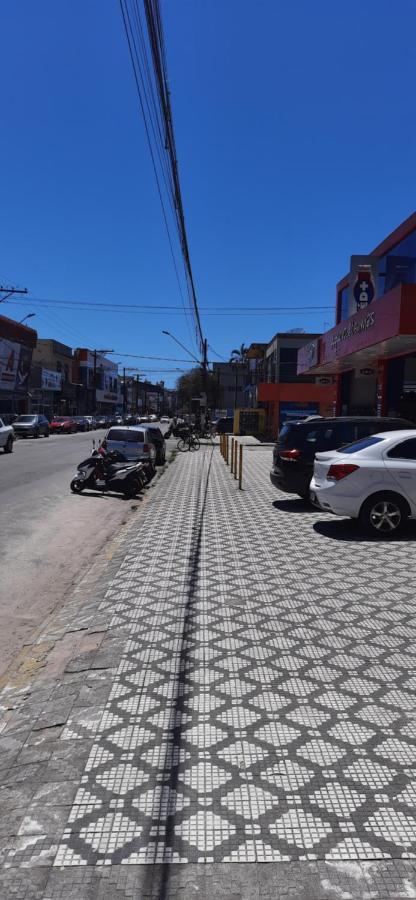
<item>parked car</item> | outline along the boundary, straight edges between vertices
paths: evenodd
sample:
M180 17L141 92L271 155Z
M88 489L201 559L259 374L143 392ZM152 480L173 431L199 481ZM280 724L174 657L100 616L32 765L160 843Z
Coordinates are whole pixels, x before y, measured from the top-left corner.
M166 442L163 433L159 427L153 423L149 423L146 428L150 436L150 439L155 446L156 450L156 465L164 465L166 458Z
M11 425L6 425L1 418L0 421L0 448L2 448L5 453L11 453L13 450L14 434L13 429Z
M102 445L106 451L118 451L126 460L150 460L155 466L156 456L156 448L152 440L147 427L133 426L112 426L107 433L102 443Z
M375 434L334 451L319 453L316 456L310 494L312 502L320 508L339 516L347 516L359 520L363 527L373 533L381 535L397 534L403 527L407 519L416 517L416 430L388 431Z
M309 488L313 472L313 466L316 452L333 450L378 432L416 428L415 424L404 419L372 416L374 417L352 417L314 418L286 423L281 430L273 451L273 467L270 473L270 478L274 486L285 492L297 494L305 499L309 499Z
M20 437L30 437L37 438L42 435L49 438L50 430L50 424L46 416L37 414L25 414L18 417L13 424L13 429L16 435Z
M160 418L160 422L163 423L168 423L170 422L170 418L167 416L163 416Z
M124 423L124 420L122 415L116 415L114 418L114 424L121 425L125 424Z
M96 428L97 427L97 423L95 417L90 415L87 415L83 417L89 422L90 430L92 430Z
M109 424L107 420L107 416L99 414L96 419L96 422L97 428L104 428L108 427Z
M72 417L68 416L54 416L50 424L50 429L52 433L66 433L64 434L76 433L78 429L77 427L77 423Z
M81 432L85 432L90 430L90 424L89 419L85 416L73 416L72 418L77 425L77 430Z
M234 421L233 417L221 417L213 422L212 425L215 430L217 434L233 433Z

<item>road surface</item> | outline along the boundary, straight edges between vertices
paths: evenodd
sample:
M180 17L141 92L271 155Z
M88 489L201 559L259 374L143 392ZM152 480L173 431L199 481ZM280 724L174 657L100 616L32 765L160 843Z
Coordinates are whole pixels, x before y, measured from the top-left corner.
M5 671L24 644L56 606L63 602L67 590L85 571L96 551L112 538L122 524L135 513L132 509L138 505L137 501L126 501L121 496L96 494L72 495L68 486L79 462L90 454L93 438L98 443L105 431L95 431L90 433L71 435L52 435L47 439L24 439L15 442L13 455L6 455L0 451L0 675Z

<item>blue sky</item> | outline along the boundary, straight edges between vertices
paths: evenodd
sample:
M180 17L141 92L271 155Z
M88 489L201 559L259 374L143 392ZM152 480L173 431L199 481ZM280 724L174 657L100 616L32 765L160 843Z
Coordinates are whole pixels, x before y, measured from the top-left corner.
M414 41L416 10L413 0L359 0L343 4L322 0L292 4L267 0L162 0L170 83L186 221L203 327L210 345L225 358L240 342L266 341L277 331L297 327L319 331L332 324L336 281L348 270L350 253L366 253L415 209ZM0 280L27 286L34 298L181 305L133 82L118 0L7 0L2 6L2 124L0 142ZM160 331L167 328L195 351L183 314L132 315L40 307L26 298L21 305L4 304L4 313L19 318L33 310L39 335L72 344L112 348L120 352L116 359L131 365L124 353L182 357L182 351ZM209 309L223 306L320 305L332 307L313 314L215 316ZM150 373L159 364L143 361L142 370L172 385L174 373Z

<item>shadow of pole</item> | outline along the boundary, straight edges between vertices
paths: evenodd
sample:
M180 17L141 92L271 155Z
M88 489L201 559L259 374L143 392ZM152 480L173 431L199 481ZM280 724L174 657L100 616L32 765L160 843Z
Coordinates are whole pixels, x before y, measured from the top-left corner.
M171 797L175 795L179 777L179 762L182 739L182 717L184 702L184 686L190 655L190 635L193 625L192 619L198 582L198 568L201 554L202 536L209 483L214 451L214 446L211 451L206 475L202 472L195 502L192 542L189 558L186 598L179 656L179 666L176 685L176 690L172 708L170 740L166 744L165 764L161 784L161 794L157 812L153 816L153 825L155 817L161 819L161 806L163 802L163 788L167 786L169 793L164 843L165 849L172 849L175 835L176 810L170 812ZM170 880L170 862L163 862L160 867L151 866L145 880L144 895L147 896L147 890L151 891L151 896L163 900L167 900Z

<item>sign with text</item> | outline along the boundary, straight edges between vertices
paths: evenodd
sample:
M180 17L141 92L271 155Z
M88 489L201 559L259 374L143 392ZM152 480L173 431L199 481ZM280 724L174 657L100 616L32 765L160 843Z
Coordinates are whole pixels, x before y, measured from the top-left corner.
M349 286L349 294L348 315L351 316L357 312L368 307L377 298L377 283L379 259L374 256L352 255L351 260Z

